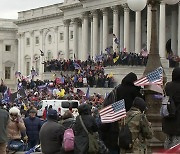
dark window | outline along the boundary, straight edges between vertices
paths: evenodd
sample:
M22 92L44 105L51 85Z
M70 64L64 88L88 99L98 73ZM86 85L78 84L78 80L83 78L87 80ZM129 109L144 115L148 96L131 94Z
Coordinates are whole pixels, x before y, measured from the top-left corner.
M11 67L5 67L5 79L10 79L11 73Z
M30 38L26 38L26 45L30 45Z
M74 102L70 101L72 102L65 101L67 102L62 102L62 108L67 108L71 107L74 108L78 108L78 102Z
M11 51L11 45L6 45L5 47L5 51Z

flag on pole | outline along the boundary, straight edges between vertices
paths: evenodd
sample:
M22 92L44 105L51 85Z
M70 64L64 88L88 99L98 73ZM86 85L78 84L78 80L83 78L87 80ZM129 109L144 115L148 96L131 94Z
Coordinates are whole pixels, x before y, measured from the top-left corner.
M81 67L78 63L74 62L73 64L75 69L80 70L81 70Z
M100 112L101 122L104 123L111 123L119 120L125 117L126 116L126 112L124 99L120 100L110 105L109 105L101 110L100 110L99 114Z
M145 76L141 78L134 82L135 87L136 86L139 86L152 85L152 84L157 85L163 85L163 69L164 68L160 67L155 70L151 72Z

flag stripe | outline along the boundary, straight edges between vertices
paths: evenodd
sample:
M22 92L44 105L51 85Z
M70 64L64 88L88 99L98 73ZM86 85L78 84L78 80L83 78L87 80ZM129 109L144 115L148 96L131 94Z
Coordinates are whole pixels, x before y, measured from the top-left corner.
M100 112L101 122L104 123L109 123L117 121L126 116L125 104L124 99L119 101L118 101L106 107L101 110L100 110L99 114Z
M162 67L160 67L155 70L149 73L145 76L141 78L134 82L134 85L137 86L142 86L154 84L157 85L162 85L163 83L163 71Z
M102 116L102 119L106 119L111 118L109 119L114 118L127 112L124 112L126 111L119 113L110 115Z

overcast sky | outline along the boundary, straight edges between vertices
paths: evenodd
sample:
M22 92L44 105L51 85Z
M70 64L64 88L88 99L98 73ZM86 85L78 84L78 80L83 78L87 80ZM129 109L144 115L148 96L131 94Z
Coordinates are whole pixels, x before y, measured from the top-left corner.
M34 8L36 8L40 7L54 4L64 2L64 0L0 0L0 18L13 19L17 19L18 15L18 13L16 12L28 10Z

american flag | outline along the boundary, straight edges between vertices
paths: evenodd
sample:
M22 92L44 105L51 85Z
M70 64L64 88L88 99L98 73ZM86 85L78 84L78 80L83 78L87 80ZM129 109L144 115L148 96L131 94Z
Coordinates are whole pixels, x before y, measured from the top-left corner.
M163 69L164 68L160 67L150 73L134 82L135 87L136 86L139 86L152 85L152 84L157 85L162 85L163 83Z
M117 121L126 116L126 112L124 99L120 100L106 107L101 110L100 110L99 114L100 112L101 122L104 123L111 123Z

